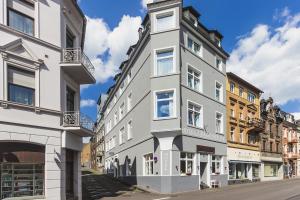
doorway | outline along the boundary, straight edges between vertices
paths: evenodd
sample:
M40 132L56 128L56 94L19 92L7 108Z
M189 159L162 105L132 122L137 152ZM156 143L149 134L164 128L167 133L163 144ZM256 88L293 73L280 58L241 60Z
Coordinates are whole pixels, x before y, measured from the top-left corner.
M67 148L66 153L66 170L65 177L66 191L66 195L67 199L72 199L74 196L74 152L72 150L68 150Z
M200 189L210 188L209 187L208 181L207 179L208 175L207 171L208 173L207 167L208 169L207 165L208 166L207 162L200 162L200 171L199 175L200 177L199 176L200 180Z

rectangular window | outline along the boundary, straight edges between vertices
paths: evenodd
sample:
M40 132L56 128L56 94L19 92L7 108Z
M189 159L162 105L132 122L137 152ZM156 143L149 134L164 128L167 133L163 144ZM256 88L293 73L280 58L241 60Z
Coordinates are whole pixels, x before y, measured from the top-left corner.
M241 87L239 87L239 96L242 97L243 97L244 89Z
M248 93L248 101L251 101L249 102L254 103L256 98L256 97L253 93L249 92Z
M155 75L159 76L174 73L175 70L173 69L175 68L174 63L174 49L170 49L166 50L160 50L156 52L156 70Z
M180 155L180 171L181 175L192 175L193 173L194 154L192 153L187 153L181 152Z
M234 93L235 91L235 85L232 81L230 84L230 92Z
M221 59L217 58L216 59L216 66L218 70L222 71L223 69L223 64Z
M155 174L153 172L153 167L154 163L153 154L151 153L144 156L144 174L147 175L151 175Z
M197 128L202 128L202 110L201 106L195 104L191 102L188 102L188 124L192 126L199 127Z
M235 117L235 113L233 109L230 109L230 115L231 117Z
M265 163L264 166L264 176L267 177L277 177L278 175L278 165L276 164L269 164Z
M162 118L166 118L175 117L175 114L174 91L165 91L161 92L156 92L155 94L156 102L156 106L155 117L159 119Z
M157 14L156 17L155 31L157 32L167 30L174 28L175 28L175 16L173 11L164 13L160 14Z
M222 84L221 84L217 82L216 81L216 85L215 88L216 86L215 91L216 89L215 94L215 99L218 101L222 102L223 100L223 88Z
M130 93L127 98L127 111L129 112L131 110L132 106L132 93Z
M259 165L257 164L252 164L252 174L253 178L259 178L260 177L259 174Z
M273 142L270 142L270 152L273 152Z
M66 98L67 102L66 103L67 107L67 111L74 111L75 109L75 91L74 91L69 87L67 87L66 92Z
M112 147L113 149L116 145L116 136L113 136L112 141Z
M216 133L224 134L223 133L223 115L220 113L216 113Z
M27 71L11 67L8 67L8 101L10 101L22 104L31 105L33 106L35 103L35 74L32 72Z
M197 55L202 57L202 47L203 49L202 45L199 44L194 41L190 38L188 38L188 49L189 49L196 54L197 54Z
M8 9L8 26L12 27L12 28L29 35L33 36L34 34L34 19L19 12L11 9Z
M265 151L266 149L266 142L267 141L263 140L262 150Z
M127 79L128 83L131 81L132 77L132 71L130 69L127 76Z
M229 179L236 179L236 164L234 163L229 163Z
M191 67L188 67L188 87L195 90L200 92L202 91L201 82L202 77L201 72L195 70Z
M133 138L132 131L132 121L129 121L127 125L127 131L128 137L127 138L128 140Z
M125 84L123 80L122 83L120 85L119 92L119 96L121 96L124 90Z
M234 135L235 131L235 127L231 127L230 130L230 140L234 142L234 137L235 133Z
M210 173L215 174L221 174L221 162L222 158L221 156L217 156L213 155L212 158L211 165L212 169L211 167L212 172Z
M244 130L242 129L240 129L240 143L243 143L244 141Z
M124 127L120 129L119 134L119 143L120 145L124 143L125 141L125 128Z
M125 105L126 104L122 103L119 109L119 120L120 120L124 117L125 111L124 109Z
M118 122L118 117L117 110L114 114L114 124L116 125Z

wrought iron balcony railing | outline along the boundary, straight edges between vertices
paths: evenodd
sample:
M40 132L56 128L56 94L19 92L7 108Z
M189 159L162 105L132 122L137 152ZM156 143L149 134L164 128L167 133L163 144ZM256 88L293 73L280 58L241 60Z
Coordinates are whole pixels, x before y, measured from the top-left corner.
M93 77L95 74L95 68L89 59L84 53L81 49L82 48L65 48L67 49L63 49L62 53L63 53L62 57L62 61L63 63L74 64L82 64L89 72Z
M248 127L251 128L259 129L263 130L264 128L264 121L261 119L256 118L252 118L250 119L249 119L248 123Z
M68 111L63 113L63 126L66 127L80 127L88 130L94 132L94 123L92 119L84 114L81 113L77 111Z

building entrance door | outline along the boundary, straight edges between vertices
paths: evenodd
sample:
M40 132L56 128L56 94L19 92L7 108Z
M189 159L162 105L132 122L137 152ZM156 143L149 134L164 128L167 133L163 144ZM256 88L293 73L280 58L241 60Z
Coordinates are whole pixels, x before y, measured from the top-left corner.
M72 150L68 150L67 148L66 153L66 171L65 175L66 187L66 195L67 199L72 199L74 196L74 152Z

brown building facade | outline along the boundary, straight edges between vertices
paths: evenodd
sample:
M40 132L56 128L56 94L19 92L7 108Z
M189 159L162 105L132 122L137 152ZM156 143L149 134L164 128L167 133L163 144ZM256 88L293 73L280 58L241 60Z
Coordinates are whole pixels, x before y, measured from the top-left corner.
M282 140L283 120L283 116L281 111L279 107L275 105L273 100L271 97L267 100L261 99L261 118L264 123L264 130L260 134L260 141L261 163L261 180L265 181L268 180L278 180L283 178L283 172L282 149Z

